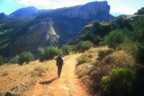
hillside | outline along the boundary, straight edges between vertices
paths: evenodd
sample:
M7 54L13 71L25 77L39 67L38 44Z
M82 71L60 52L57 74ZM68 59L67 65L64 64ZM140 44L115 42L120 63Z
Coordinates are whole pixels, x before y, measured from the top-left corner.
M25 23L24 25L20 24L17 26L15 26L21 29L22 30L16 30L12 28L14 27L10 25L9 28L13 29L11 32L13 35L15 31L16 32L15 35L17 36L13 37L10 37L11 38L12 38L11 42L5 43L6 42L2 42L0 46L6 46L1 48L0 52L1 54L7 57L13 56L20 53L24 51L24 50L34 52L40 47L55 45L56 46L60 46L65 43L66 43L79 34L83 27L90 22L95 21L93 20L103 21L107 21L113 19L114 17L109 14L110 8L107 1L103 1L101 2L93 2L82 5L64 8L57 9L49 11L40 11L33 7L29 7L20 9L14 12L9 16L12 17L18 17L18 20L26 21L27 23L28 24ZM50 29L49 25L45 25L49 23L49 19L51 19L53 23L53 29L59 38L60 39L54 40L57 42L55 43L51 43L52 40L51 39L49 35L49 27ZM2 26L1 31L2 29L1 33L2 31L4 36L7 33L3 31L8 29ZM3 39L8 39L9 35L5 38ZM18 21L17 21L17 23L22 23ZM15 18L10 18L13 19ZM14 25L16 24L11 24ZM22 35L17 35L20 34ZM28 39L23 39L26 38ZM36 12L36 16L35 14Z
M104 37L110 33L112 31L118 29L127 29L131 31L133 30L135 26L133 26L133 23L138 21L142 18L144 17L143 15L123 15L121 16L120 16L109 22L101 22L95 21L88 24L84 27L80 34L81 35L76 36L75 39L71 40L72 41L68 43L72 44L76 44L78 42L83 40L84 41L89 40L94 43L94 44L99 45L102 40L103 42Z
M23 31L25 27L28 23L29 21L24 20L12 19L8 18L10 19L0 19L0 54L6 55L8 53L4 50L7 50L7 48L11 42L15 40L15 38L19 37L19 36L24 34Z

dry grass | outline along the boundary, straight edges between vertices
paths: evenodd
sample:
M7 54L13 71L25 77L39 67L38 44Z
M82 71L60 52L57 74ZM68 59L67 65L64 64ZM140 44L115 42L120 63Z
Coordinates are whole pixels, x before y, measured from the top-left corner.
M79 78L83 77L84 76L88 76L90 73L93 67L92 65L88 63L84 63L84 64L77 66L77 68L78 72L77 72L79 76Z
M135 62L134 59L123 51L118 51L114 52L114 53L107 56L99 63L102 65L110 65L112 67L116 67L125 68L134 67L135 66Z
M28 64L27 64L21 66L17 64L13 65L6 65L0 66L0 91L1 89L0 94L3 94L6 90L8 91L17 86L19 86L20 83L22 83L29 87L32 85L34 85L37 79L40 78L45 75L45 71L46 71L52 67L55 63L55 61L54 60L50 61L44 62L35 61L31 62ZM21 89L23 88L18 88Z

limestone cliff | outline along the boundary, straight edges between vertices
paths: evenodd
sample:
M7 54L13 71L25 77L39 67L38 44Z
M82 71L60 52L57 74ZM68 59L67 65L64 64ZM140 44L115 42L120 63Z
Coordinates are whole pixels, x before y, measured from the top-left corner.
M9 46L10 50L12 54L17 54L23 51L32 51L32 52L39 48L39 47L43 47L47 44L50 43L48 44L52 45L56 44L59 37L56 33L53 27L52 21L47 19L48 20L45 20L33 25L34 26L30 26L29 28L23 36L21 36L14 41L14 43L11 43L13 44Z
M100 18L109 19L110 17L110 13L109 15L110 7L111 6L109 6L107 1L103 1L99 2L95 1L96 2L91 2L84 5L75 6L71 7L58 9L51 12L52 15L60 16L64 16L74 18L74 17L81 18L89 18L93 15L94 16L103 16Z

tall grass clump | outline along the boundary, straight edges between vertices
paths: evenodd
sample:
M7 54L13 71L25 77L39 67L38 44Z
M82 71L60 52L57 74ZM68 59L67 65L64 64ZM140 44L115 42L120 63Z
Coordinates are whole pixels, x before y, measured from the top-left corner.
M49 69L46 67L40 66L36 66L31 73L31 77L41 77L45 75L45 71Z
M86 56L84 55L79 58L78 59L78 64L76 65L80 65L81 64L90 62L90 59Z

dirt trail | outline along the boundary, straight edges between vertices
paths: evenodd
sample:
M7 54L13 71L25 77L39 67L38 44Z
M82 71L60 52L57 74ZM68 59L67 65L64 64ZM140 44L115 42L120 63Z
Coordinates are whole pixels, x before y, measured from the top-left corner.
M38 80L37 81L35 85L31 87L29 91L24 95L29 96L89 96L89 95L83 87L82 89L81 83L78 79L75 73L75 66L77 62L77 60L76 59L81 55L79 54L73 54L75 55L70 55L65 57L64 60L64 64L62 69L61 78L57 78L57 67L55 66L51 69L46 72L46 76L45 77Z

